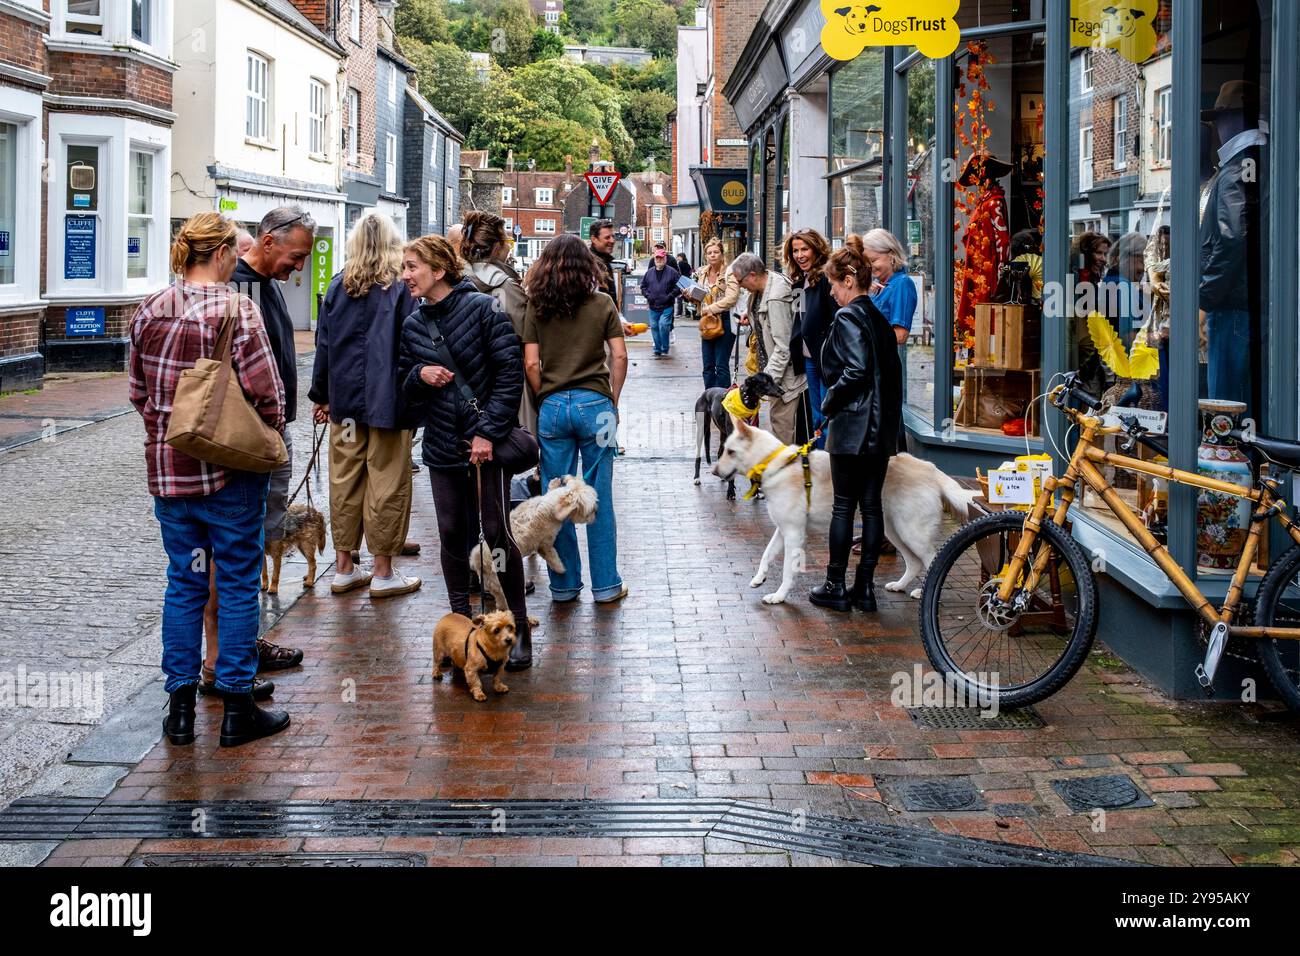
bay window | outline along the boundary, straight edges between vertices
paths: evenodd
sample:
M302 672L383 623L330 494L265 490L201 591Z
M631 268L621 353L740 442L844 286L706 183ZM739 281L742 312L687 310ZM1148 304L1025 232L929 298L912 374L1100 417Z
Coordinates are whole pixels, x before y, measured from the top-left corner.
M67 0L67 9L65 17L65 31L71 34L102 36L104 31L104 18L102 8L102 0Z

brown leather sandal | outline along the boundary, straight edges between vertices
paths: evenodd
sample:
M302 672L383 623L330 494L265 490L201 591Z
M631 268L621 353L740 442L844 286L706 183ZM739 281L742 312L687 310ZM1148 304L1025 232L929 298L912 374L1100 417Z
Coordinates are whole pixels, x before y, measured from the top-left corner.
M291 668L299 665L303 658L303 652L299 649L283 647L262 639L258 639L257 644L259 667L259 671L271 671Z

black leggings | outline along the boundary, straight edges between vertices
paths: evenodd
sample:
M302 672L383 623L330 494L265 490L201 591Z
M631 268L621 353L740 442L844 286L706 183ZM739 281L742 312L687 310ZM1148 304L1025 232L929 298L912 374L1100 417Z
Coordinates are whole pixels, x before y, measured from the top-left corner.
M847 569L851 553L855 511L861 508L863 531L860 565L869 568L876 567L884 539L882 495L889 459L885 455L849 454L830 454L831 472L834 499L830 532L830 565Z
M469 597L470 573L469 556L479 539L478 478L475 467L453 470L429 469L441 544L440 559L452 611L472 617ZM510 610L515 614L517 632L523 632L527 627L524 574L521 554L508 532L509 480L500 467L491 462L480 466L483 492L482 521L484 538L492 552L506 554L506 569L499 576Z

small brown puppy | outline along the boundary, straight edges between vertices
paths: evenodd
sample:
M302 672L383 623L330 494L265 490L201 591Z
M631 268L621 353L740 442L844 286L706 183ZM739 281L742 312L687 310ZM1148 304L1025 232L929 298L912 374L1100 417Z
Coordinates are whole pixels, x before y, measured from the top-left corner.
M287 511L283 525L283 538L265 541L265 558L272 560L273 568L269 582L265 560L263 564L261 586L268 594L277 594L282 560L285 553L296 547L308 561L308 570L304 580L304 587L313 588L316 575L316 554L324 552L326 541L326 528L324 519L320 512L308 505L293 505Z
M447 614L436 625L434 633L433 658L434 663L433 678L441 680L445 667L462 668L472 696L478 702L486 699L479 675L481 671L493 671L493 690L497 693L507 693L509 688L502 681L503 666L516 639L516 631L513 613L506 611L498 611L470 618L456 613Z

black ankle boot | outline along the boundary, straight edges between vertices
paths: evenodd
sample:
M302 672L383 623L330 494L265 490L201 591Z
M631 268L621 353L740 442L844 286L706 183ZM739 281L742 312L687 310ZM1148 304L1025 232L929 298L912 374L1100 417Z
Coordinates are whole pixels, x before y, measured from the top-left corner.
M190 684L179 688L169 695L169 712L163 723L163 729L170 743L180 746L192 744L195 738L194 729L197 684Z
M832 565L827 568L826 579L824 583L810 592L809 596L810 602L817 606L842 612L848 612L851 607L851 602L845 586L846 567Z
M532 666L531 643L531 628L526 618L521 622L516 619L516 641L511 647L509 657L504 666L507 672L516 672L528 669Z
M859 565L855 575L854 585L851 594L852 606L858 610L869 613L874 613L878 610L874 590L874 567Z
M223 747L233 747L276 734L289 726L290 718L286 712L259 708L255 703L251 693L234 694L222 693L225 708L219 744Z

